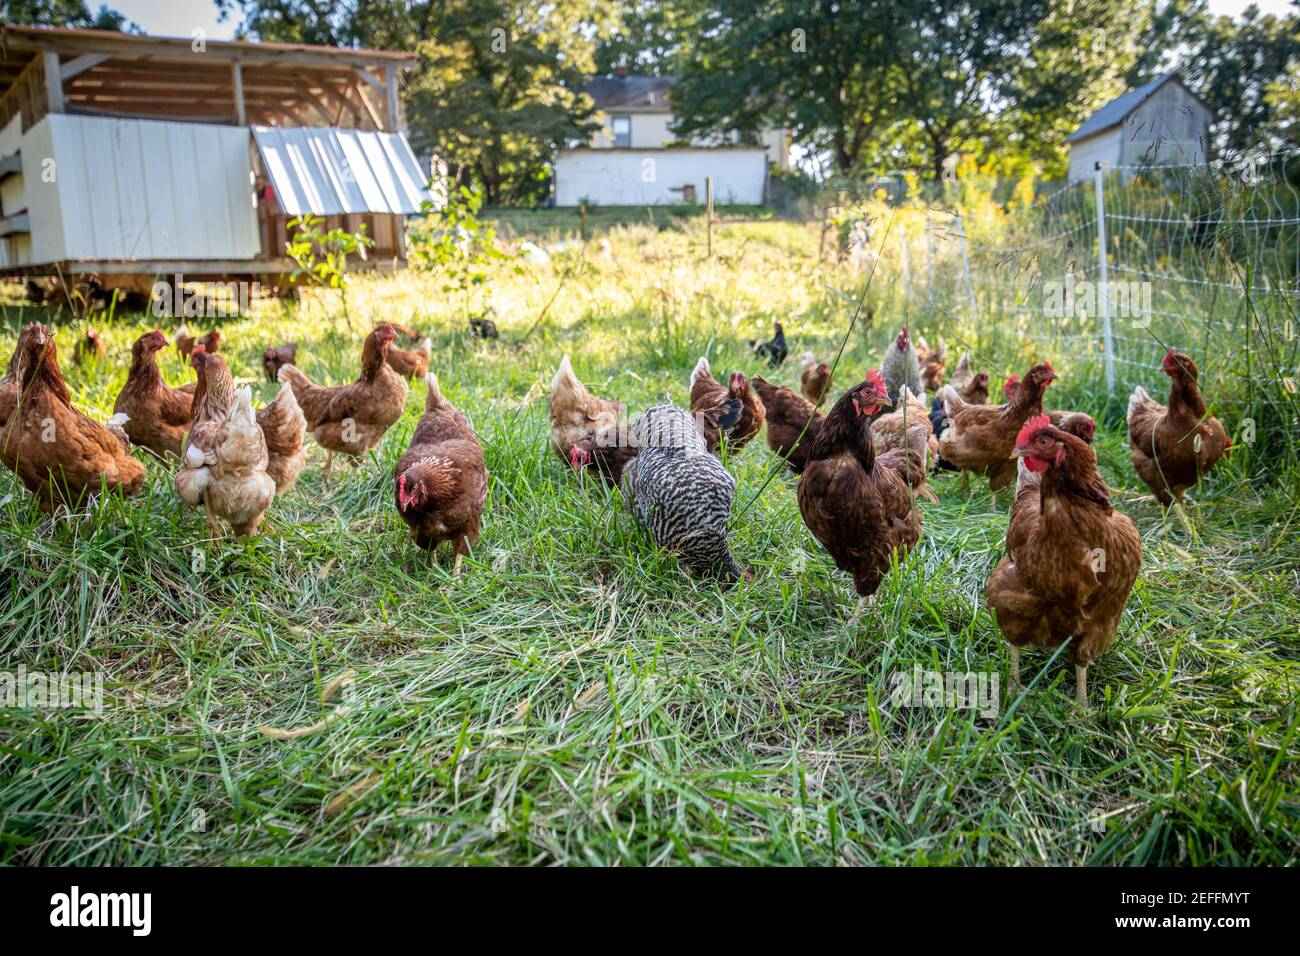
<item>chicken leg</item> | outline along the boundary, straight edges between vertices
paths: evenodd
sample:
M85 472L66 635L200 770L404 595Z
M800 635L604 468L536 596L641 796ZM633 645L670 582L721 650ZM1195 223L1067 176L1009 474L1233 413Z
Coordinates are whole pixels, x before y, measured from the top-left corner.
M1019 690L1020 686L1020 648L1014 644L1009 646L1009 690L1014 691Z
M1076 664L1076 704L1079 709L1084 710L1088 710L1087 691L1087 665L1082 665Z

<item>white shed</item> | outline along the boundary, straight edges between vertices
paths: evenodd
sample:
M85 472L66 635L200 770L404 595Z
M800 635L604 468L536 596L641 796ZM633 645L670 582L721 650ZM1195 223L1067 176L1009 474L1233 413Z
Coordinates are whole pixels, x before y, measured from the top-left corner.
M1067 140L1070 149L1068 181L1090 178L1099 162L1107 166L1194 164L1204 161L1210 126L1218 119L1214 111L1188 88L1176 74L1165 74L1114 99L1092 114Z
M705 203L707 178L712 178L715 204L754 205L763 203L767 184L768 153L763 147L714 148L606 149L582 149L560 150L553 169L556 206L576 206L583 202L606 206L662 205L692 202Z
M240 276L280 279L295 267L284 252L289 220L306 212L326 217L328 228L364 229L375 244L367 265L389 269L404 262L404 218L435 198L404 134L397 84L400 72L416 64L415 54L286 44L166 39L111 32L7 25L0 42L0 277L97 275L105 288L148 289L156 276L180 273L195 279Z

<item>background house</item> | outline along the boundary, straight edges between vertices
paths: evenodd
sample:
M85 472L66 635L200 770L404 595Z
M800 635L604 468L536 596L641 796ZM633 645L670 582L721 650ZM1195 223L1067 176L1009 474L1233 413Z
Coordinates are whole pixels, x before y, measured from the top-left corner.
M1186 87L1177 74L1165 74L1110 101L1089 117L1067 140L1070 151L1068 178L1071 182L1092 176L1098 162L1111 166L1127 166L1145 164L1194 164L1204 161L1210 126L1218 119L1214 111Z
M392 268L404 261L404 218L433 196L405 137L398 95L399 72L416 64L414 54L285 44L166 39L102 31L5 26L0 59L0 276L73 276L95 273L106 288L147 291L156 277L182 273L188 278L260 277L275 286L295 266L284 253L288 219L307 213L327 217L327 226L366 231L375 242L369 265Z
M671 92L676 80L665 76L637 76L621 71L613 75L592 78L582 87L595 103L602 126L586 148L560 150L555 161L555 199L558 206L571 206L587 201L603 205L636 205L705 202L705 179L712 178L716 203L759 204L764 200L768 165L789 169L789 137L784 129L763 130L758 147L741 145L737 134L693 137L682 142L672 130Z

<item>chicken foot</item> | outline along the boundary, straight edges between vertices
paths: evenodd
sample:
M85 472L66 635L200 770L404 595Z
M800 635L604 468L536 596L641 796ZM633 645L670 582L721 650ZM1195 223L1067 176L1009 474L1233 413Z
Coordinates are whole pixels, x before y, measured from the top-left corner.
M1009 645L1009 691L1018 691L1021 685L1020 674L1020 649L1015 645Z
M1076 674L1076 705L1082 710L1088 710L1087 689L1087 665L1082 665L1076 664L1075 668Z

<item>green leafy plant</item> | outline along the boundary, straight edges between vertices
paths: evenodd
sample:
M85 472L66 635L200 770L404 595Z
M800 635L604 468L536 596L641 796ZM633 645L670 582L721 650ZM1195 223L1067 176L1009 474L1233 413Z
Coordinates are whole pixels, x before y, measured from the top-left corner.
M496 226L478 216L486 198L478 187L463 186L451 193L445 206L436 211L427 200L423 206L424 218L414 224L408 236L408 254L413 267L440 274L443 278L442 291L458 297L463 308L468 309L471 291L485 283L491 263L510 259L510 255L498 246ZM522 274L523 269L516 264L515 273Z
M335 289L339 293L343 315L349 329L354 331L347 293L349 284L348 259L353 254L365 260L367 248L373 245L373 240L367 236L364 223L356 233L339 228L324 230L325 218L308 214L292 219L288 225L294 237L286 243L286 251L297 267L289 280L296 283L301 277L306 277L321 287Z

